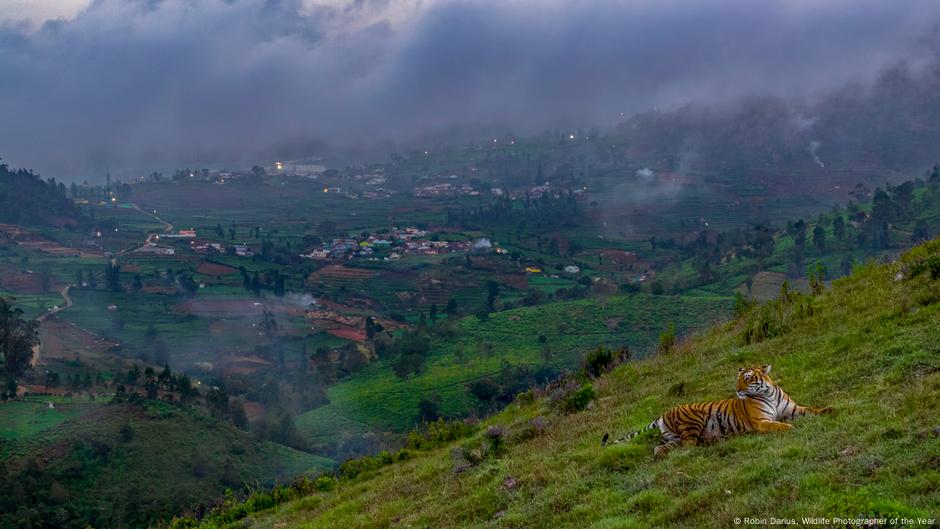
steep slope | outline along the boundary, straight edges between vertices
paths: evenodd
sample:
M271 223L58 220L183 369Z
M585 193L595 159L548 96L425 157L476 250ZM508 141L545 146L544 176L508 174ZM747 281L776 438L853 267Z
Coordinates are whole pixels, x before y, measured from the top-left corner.
M192 508L221 496L227 488L240 489L243 483L269 485L306 471L315 472L330 469L333 461L268 442L256 442L249 434L191 409L180 408L157 401L147 401L144 405L106 404L55 397L33 397L0 404L0 424L11 425L0 430L0 528L145 527L154 520L178 510ZM46 405L55 400L55 409Z
M736 517L771 517L800 520L804 516L846 517L938 517L940 503L940 239L909 251L898 263L864 266L817 298L790 293L655 357L625 365L593 382L598 398L584 411L564 415L553 402L558 394L520 399L470 436L426 453L402 452L396 457L378 458L385 466L356 473L370 465L346 465L346 477L290 501L248 502L228 511L230 520L258 511L228 526L253 528L458 527L556 527L599 528L652 527L732 527ZM738 367L772 363L780 385L802 404L833 406L833 415L797 419L795 430L782 434L738 436L709 446L677 449L661 462L652 457L655 436L643 435L624 445L600 448L601 434L639 429L675 403L731 397ZM219 517L202 521L204 527L226 527ZM182 519L176 527L194 527L193 521Z

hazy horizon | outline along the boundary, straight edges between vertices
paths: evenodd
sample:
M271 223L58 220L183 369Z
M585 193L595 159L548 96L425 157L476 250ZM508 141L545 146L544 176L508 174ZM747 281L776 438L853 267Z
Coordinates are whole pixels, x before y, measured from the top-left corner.
M717 104L752 95L810 98L852 82L865 82L882 69L898 63L918 64L932 56L940 5L934 2L840 1L823 4L805 1L747 2L584 2L367 1L243 0L103 0L56 3L0 0L0 69L7 74L0 86L0 119L16 125L0 131L0 154L7 164L34 168L44 175L69 180L187 165L241 164L265 161L280 153L363 152L424 144L440 137L463 137L492 130L525 134L551 127L607 127L635 112L690 103Z

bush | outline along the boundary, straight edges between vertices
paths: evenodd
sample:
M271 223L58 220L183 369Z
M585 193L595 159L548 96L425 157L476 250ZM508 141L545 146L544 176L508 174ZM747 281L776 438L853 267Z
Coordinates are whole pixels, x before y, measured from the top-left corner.
M348 460L341 464L339 469L339 473L343 478L352 479L364 473L377 470L383 466L381 461L378 458L369 456L362 457Z
M596 394L591 384L586 384L559 401L560 410L566 413L575 413L585 410L592 401L596 398Z
M485 433L485 438L488 444L488 453L494 455L494 456L499 454L504 450L508 434L507 429L499 425L489 426Z
M405 446L409 449L425 451L435 449L448 444L458 439L466 437L472 434L476 429L474 426L463 421L446 421L442 419L437 420L426 424L420 429L409 432Z
M612 370L613 368L629 359L629 349L623 348L616 352L601 345L596 349L587 354L584 361L584 372L588 377L595 378Z
M812 315L813 311L811 298L797 292L790 291L785 283L778 299L760 306L752 318L746 322L741 335L744 344L753 344L785 334L799 320L807 316Z
M547 424L545 420L542 416L538 416L524 424L518 431L514 433L513 438L514 442L522 442L543 435L547 429Z
M669 353L675 345L677 340L676 336L674 323L670 323L666 331L660 334L658 351L662 354Z

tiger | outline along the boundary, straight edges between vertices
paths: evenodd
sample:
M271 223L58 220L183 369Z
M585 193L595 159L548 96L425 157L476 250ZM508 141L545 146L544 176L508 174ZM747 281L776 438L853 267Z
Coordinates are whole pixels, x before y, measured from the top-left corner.
M770 378L771 364L760 367L739 368L736 386L736 397L723 400L687 404L674 407L642 429L609 443L609 434L605 433L601 442L602 446L622 443L656 427L661 432L663 443L654 448L654 457L663 458L671 449L679 445L693 446L705 442L711 442L732 434L747 432L767 433L792 430L794 426L783 421L810 414L821 414L830 412L831 408L804 407L797 404Z

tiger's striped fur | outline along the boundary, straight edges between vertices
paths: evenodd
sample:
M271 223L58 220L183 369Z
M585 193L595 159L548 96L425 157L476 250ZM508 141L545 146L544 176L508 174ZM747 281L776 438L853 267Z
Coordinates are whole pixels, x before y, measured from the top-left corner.
M793 429L792 425L782 421L812 413L816 414L829 412L829 408L804 407L795 403L769 376L771 365L739 370L736 388L736 398L715 401L687 404L674 407L642 429L609 443L609 434L604 434L602 445L623 443L648 430L658 427L664 442L654 450L657 457L663 456L673 447L679 445L695 445L716 440L729 435L745 432L766 433Z

